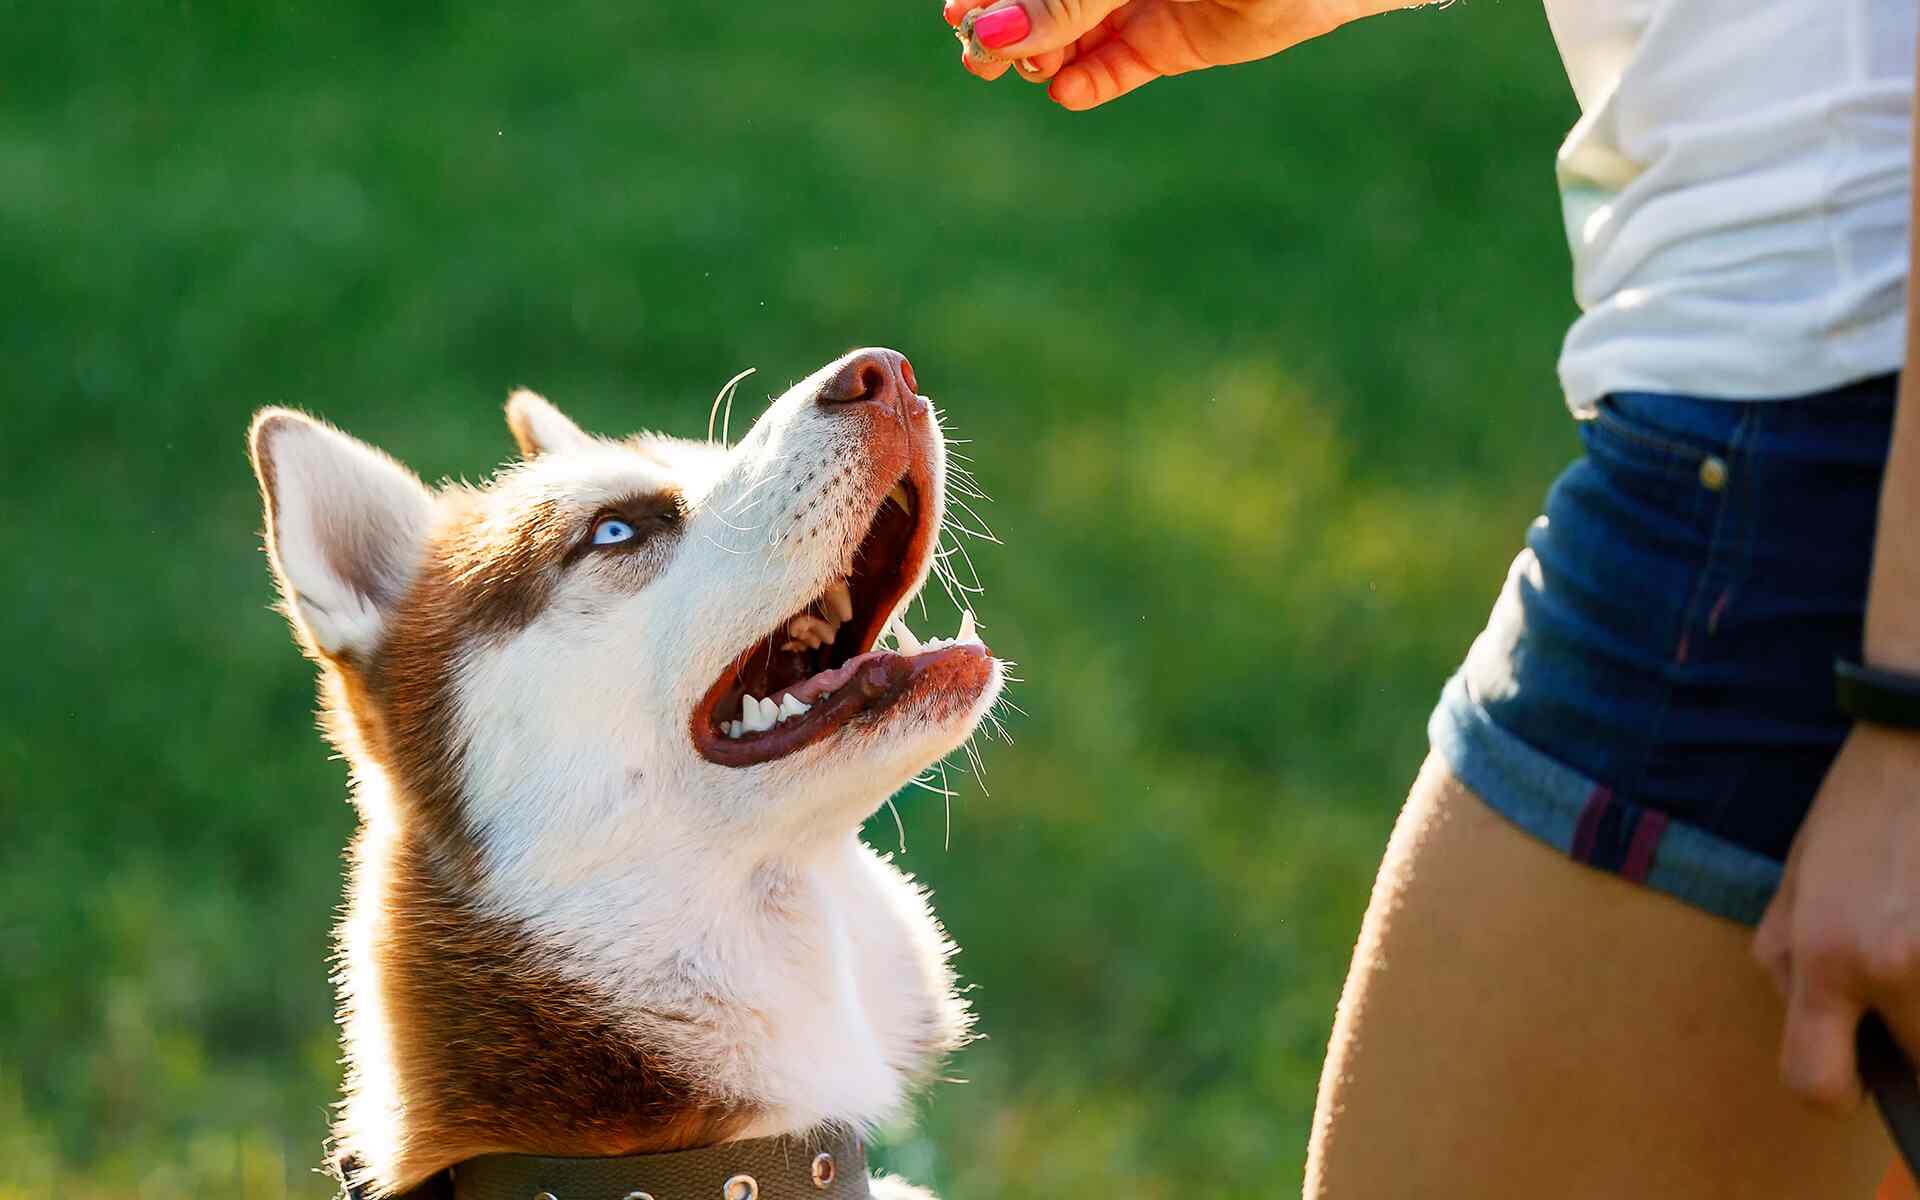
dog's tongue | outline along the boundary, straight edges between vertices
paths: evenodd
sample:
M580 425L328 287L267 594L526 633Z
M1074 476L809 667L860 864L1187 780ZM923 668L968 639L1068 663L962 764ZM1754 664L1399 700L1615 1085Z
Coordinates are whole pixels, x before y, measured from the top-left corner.
M704 756L723 765L740 766L781 758L837 730L860 713L893 699L911 683L916 669L913 661L889 652L870 652L781 692L813 705L805 715L737 740L713 733L709 728L695 732Z
M923 642L910 631L903 617L897 617L886 627L900 646L897 650L871 650L855 656L839 666L816 673L784 686L773 686L771 680L766 680L764 700L781 702L787 697L806 705L841 688L858 674L866 663L876 659L894 657L911 660L954 645L981 645L973 613L969 608L963 612L958 632L951 638L934 638Z
M811 705L819 698L840 689L867 664L878 659L901 657L888 651L870 651L853 658L836 668L818 673L782 691L780 696L766 697L777 700L788 694L801 703Z

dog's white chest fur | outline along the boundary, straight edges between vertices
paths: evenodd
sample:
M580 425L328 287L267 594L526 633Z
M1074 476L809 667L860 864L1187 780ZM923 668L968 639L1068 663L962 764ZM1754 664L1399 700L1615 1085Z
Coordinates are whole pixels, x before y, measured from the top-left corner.
M488 898L560 952L561 968L594 994L609 996L637 1037L665 1045L662 1026L671 1023L675 1057L720 1093L756 1103L759 1112L743 1137L806 1128L828 1121L873 1124L897 1115L912 1086L922 1081L930 1059L965 1037L966 1010L953 998L945 962L952 949L932 917L924 893L855 836L803 847L804 857L659 865L564 889L499 888ZM526 874L494 870L489 879L524 881ZM674 913L666 922L649 914Z

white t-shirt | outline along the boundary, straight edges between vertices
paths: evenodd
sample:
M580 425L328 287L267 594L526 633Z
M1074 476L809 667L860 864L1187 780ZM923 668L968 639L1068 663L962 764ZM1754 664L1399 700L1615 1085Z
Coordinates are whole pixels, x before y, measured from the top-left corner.
M1559 366L1568 401L1578 415L1608 392L1640 389L1738 400L1805 395L1901 366L1917 0L1545 0L1549 21L1583 114L1560 150L1557 168L1581 314L1568 333Z

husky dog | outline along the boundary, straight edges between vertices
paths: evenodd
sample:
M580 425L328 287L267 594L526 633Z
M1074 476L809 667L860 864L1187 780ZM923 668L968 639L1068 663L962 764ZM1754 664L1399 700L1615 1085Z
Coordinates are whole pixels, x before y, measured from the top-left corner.
M349 764L359 820L336 956L348 1085L333 1134L358 1195L400 1194L470 1157L501 1152L590 1157L651 1153L824 1128L863 1129L889 1118L967 1034L970 1017L955 991L950 944L918 886L859 840L859 825L894 792L965 741L999 697L1005 672L964 618L957 637L919 644L903 615L930 575L942 526L949 467L939 420L900 353L870 348L845 355L784 393L736 446L643 434L617 441L590 435L537 395L515 393L506 414L523 459L482 486L428 487L393 458L309 417L275 408L256 415L249 444L265 502L267 550L296 639L320 669L326 732Z

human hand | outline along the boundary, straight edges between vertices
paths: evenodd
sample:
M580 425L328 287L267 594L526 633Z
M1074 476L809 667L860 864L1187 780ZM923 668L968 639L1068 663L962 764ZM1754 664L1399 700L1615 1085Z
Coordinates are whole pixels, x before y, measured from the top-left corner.
M1837 1111L1854 1107L1862 1093L1854 1049L1857 1026L1867 1009L1878 1012L1909 1057L1920 1062L1920 734L1861 723L1848 737L1828 774L1789 855L1782 884L1754 936L1753 954L1770 972L1788 1006L1780 1067L1786 1086L1817 1106Z
M1111 100L1157 78L1267 57L1365 15L1407 5L1410 0L944 0L943 17L958 30L973 13L972 40L989 53L981 56L973 44L962 50L963 67L983 79L996 79L1016 64L1023 79L1047 83L1050 97L1067 109L1084 110Z

